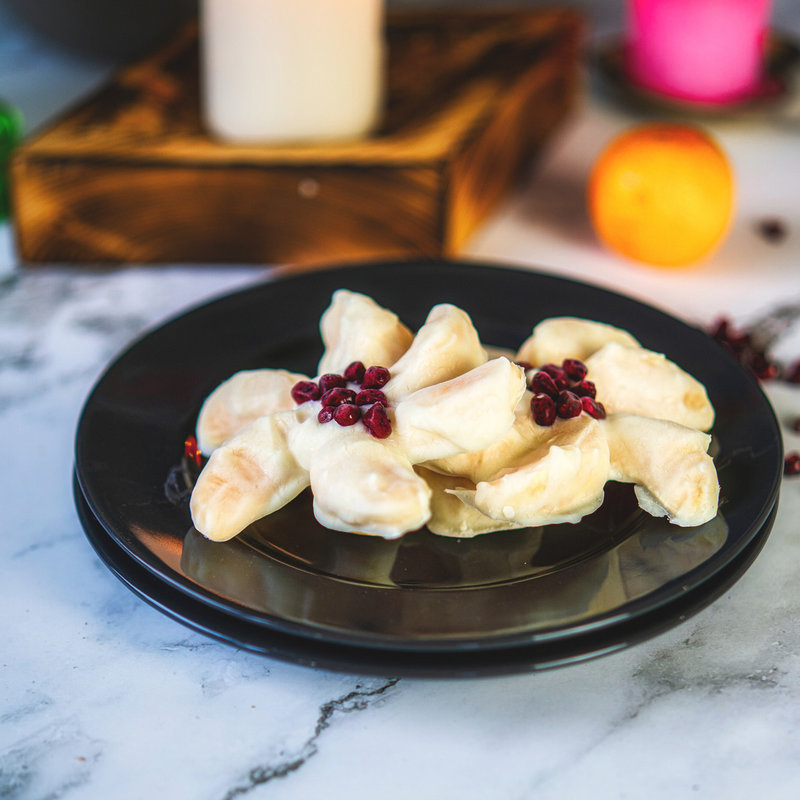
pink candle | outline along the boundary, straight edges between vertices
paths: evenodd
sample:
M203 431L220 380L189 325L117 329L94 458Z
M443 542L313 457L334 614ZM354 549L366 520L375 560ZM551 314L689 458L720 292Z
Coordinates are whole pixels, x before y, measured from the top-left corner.
M628 0L628 20L626 48L627 67L630 77L643 88L687 101L723 104L742 100L754 94L761 84L764 47L771 0Z

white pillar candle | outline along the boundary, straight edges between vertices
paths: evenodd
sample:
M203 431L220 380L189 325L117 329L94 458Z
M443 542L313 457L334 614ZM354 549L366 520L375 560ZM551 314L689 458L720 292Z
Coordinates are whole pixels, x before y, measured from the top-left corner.
M381 110L383 89L383 0L201 0L201 105L205 123L211 134L229 141L279 143L348 139L364 136L375 127Z

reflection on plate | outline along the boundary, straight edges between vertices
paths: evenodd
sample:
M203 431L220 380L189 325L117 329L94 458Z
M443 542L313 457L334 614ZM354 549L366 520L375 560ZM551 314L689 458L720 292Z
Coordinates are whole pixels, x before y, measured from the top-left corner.
M751 97L734 103L719 104L682 100L647 89L632 82L627 74L624 63L624 43L618 38L597 47L592 60L598 74L609 88L622 100L653 111L712 118L734 117L773 113L789 100L795 88L793 84L793 72L800 61L800 45L778 32L773 32L766 49L765 72L763 83Z
M495 673L546 666L587 657L637 641L671 626L712 600L742 572L768 535L780 485L782 451L776 419L756 382L706 334L652 308L595 287L527 271L454 262L408 262L346 267L285 277L239 292L185 314L133 344L105 373L87 401L78 430L76 452L76 500L89 538L108 565L137 593L189 626L255 651L336 668L415 674ZM600 319L630 330L646 347L663 352L705 383L718 414L714 430L715 457L722 487L720 515L694 530L673 527L638 510L630 487L609 483L605 505L578 524L496 533L466 540L437 537L423 529L396 541L326 531L315 522L307 494L227 543L211 543L192 529L186 501L192 473L181 460L182 442L191 431L201 402L213 387L239 369L268 365L312 373L320 352L317 322L335 288L363 291L397 312L408 325L418 327L434 303L451 301L469 312L483 340L514 349L542 317L567 314Z

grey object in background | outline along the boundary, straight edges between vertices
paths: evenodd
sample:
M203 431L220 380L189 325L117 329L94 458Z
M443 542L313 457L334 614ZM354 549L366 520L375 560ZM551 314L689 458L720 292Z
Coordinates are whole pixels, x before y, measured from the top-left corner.
M185 19L196 12L196 0L85 0L1 0L19 20L55 44L84 56L100 58L125 58L137 54L170 34Z

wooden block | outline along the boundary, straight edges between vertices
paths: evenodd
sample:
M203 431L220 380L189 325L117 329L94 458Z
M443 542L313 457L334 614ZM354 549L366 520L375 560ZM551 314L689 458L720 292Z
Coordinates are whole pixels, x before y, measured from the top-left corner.
M213 140L203 129L198 108L197 25L191 25L159 51L121 70L105 87L18 149L11 164L11 183L15 231L20 255L25 262L143 262L300 263L369 258L452 255L514 184L523 168L569 111L574 102L583 25L579 17L568 11L402 13L390 16L387 26L388 60L387 103L381 129L367 139L309 147L232 145Z

